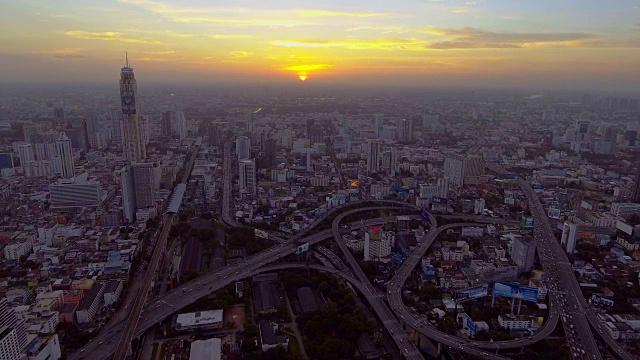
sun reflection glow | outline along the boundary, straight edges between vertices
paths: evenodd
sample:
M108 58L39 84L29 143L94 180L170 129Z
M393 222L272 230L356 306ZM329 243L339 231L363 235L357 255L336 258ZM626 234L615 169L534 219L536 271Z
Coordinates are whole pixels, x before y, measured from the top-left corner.
M299 79L304 82L307 78L307 75L299 75Z

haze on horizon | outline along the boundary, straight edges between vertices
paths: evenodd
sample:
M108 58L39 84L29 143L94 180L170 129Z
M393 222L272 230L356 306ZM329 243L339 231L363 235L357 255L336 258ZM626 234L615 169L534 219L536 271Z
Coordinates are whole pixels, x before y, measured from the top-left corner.
M55 82L78 83L114 82L127 52L139 82L211 83L224 82L253 83L293 83L307 75L307 81L328 84L383 84L395 86L432 86L525 87L629 91L637 90L640 77L640 6L639 0L618 0L611 2L596 0L521 1L499 0L403 0L392 2L350 1L248 1L162 0L48 1L39 0L21 1L0 0L0 82L50 83Z

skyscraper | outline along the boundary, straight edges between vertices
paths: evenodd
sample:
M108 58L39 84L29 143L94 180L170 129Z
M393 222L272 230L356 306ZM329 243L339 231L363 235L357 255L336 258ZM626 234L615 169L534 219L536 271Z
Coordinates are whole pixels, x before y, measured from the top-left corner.
M459 187L464 187L464 160L462 157L455 155L447 155L444 166L444 176L450 179L451 183L455 184Z
M276 165L277 157L277 143L275 139L269 138L271 139L267 139L264 143L264 148L266 160L265 165L268 167L272 167Z
M413 119L401 119L398 123L397 141L406 143L413 141Z
M146 208L155 206L156 175L159 169L156 163L133 163L133 171L135 195L136 208Z
M115 108L110 111L111 131L111 140L119 143L123 141L124 137L123 120L123 112L120 108Z
M5 360L21 360L20 351L16 331L8 326L0 326L0 359Z
M380 157L381 143L379 140L371 139L368 141L367 156L368 154L367 161L367 171L370 173L377 173L380 168L381 159Z
M132 165L127 165L122 168L121 173L121 182L120 182L122 201L123 213L125 221L131 223L135 222L136 204L135 197L134 176L133 169Z
M485 168L482 156L480 155L469 155L464 158L464 177L471 176L481 176L485 174Z
M172 111L164 111L166 112L162 112L161 121L161 135L164 137L171 137L173 132L172 131L173 114Z
M18 147L18 153L20 161L21 166L23 166L23 167L30 162L35 161L35 159L32 145L30 144L20 144Z
M150 122L148 116L141 115L139 116L139 120L141 131L142 141L145 147L150 141L150 135L151 131L150 126L151 128Z
M638 203L640 203L640 164L638 164L638 168L637 168L635 181L633 191L633 202Z
M238 157L238 161L249 159L251 155L250 150L251 146L251 142L249 138L245 136L241 136L236 139L236 152Z
M125 67L121 68L120 88L121 106L124 119L124 144L123 148L126 158L132 162L143 162L146 158L146 151L143 139L139 118L139 112L137 108L137 84L133 70L129 65L127 57Z
M256 168L254 159L244 159L239 162L239 185L240 191L244 191L249 194L254 195L256 194Z
M59 167L60 175L64 178L72 178L74 175L74 167L72 149L71 145L71 141L63 131L56 140L56 156L59 162L60 168Z
M376 137L376 138L380 138L380 133L382 132L384 124L384 119L383 114L375 114L374 116L373 125Z
M176 129L179 136L179 139L182 140L186 138L187 132L187 128L186 119L184 114L182 111L178 111L175 116L176 120Z

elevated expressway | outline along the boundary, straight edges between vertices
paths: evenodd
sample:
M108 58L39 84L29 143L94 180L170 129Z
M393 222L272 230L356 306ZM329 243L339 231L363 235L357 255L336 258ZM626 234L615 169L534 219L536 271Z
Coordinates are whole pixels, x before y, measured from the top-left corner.
M568 308L569 316L564 316L562 319L572 351L572 355L577 359L587 358L598 360L603 358L595 341L594 334L599 335L617 357L627 360L632 360L636 358L622 349L618 343L610 336L604 326L585 299L568 258L566 254L556 239L543 207L537 195L530 185L524 179L518 179L518 185L528 198L530 210L534 219L534 235L539 241L538 253L544 268L554 270L547 272L551 281L556 283L559 289L567 293ZM489 170L501 175L506 175L506 171L497 165L486 165ZM585 354L578 353L571 344L582 344ZM566 329L575 329L576 334Z

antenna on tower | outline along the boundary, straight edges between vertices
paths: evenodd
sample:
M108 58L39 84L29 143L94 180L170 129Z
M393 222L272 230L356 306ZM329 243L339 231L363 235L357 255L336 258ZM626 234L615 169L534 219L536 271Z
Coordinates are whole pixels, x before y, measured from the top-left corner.
M129 68L127 67L129 67L128 58L128 52L125 52L125 67Z

